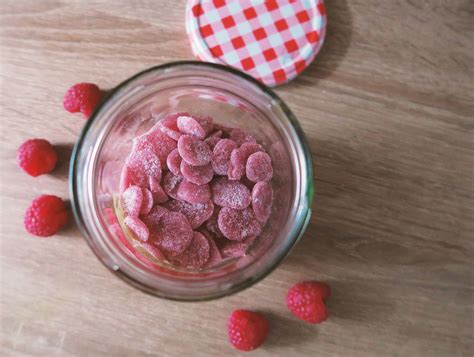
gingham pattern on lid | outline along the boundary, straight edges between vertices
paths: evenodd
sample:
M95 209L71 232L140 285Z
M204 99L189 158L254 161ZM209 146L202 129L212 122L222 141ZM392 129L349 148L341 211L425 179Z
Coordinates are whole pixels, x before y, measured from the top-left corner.
M324 40L326 28L326 13L323 0L190 0L187 5L186 14L186 28L194 55L200 60L233 66L249 74L268 85L273 86L290 81L309 65L319 51Z

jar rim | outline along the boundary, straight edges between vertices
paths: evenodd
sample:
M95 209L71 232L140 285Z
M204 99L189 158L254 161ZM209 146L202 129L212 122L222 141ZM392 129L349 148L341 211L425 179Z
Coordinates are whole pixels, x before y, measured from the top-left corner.
M311 214L311 204L313 197L313 175L312 162L308 142L297 120L287 105L274 91L249 75L231 67L218 64L195 61L177 61L167 63L149 68L138 73L125 80L110 91L93 113L86 123L74 147L71 157L69 173L69 187L73 214L82 234L93 252L102 263L115 275L137 288L153 295L172 300L185 301L198 301L209 300L233 294L253 285L271 273L283 260L302 236L309 222ZM77 179L78 167L78 157L85 140L87 136L103 107L115 97L123 88L137 80L149 74L185 66L194 66L226 72L250 82L265 94L269 96L282 111L295 133L302 152L306 171L305 187L301 187L301 192L305 197L305 211L295 235L284 250L264 269L249 279L245 279L226 290L203 296L194 297L174 296L162 294L155 290L145 286L139 281L125 273L122 269L113 269L99 256L92 244L90 235L86 228L83 213L80 206L78 194L79 192Z

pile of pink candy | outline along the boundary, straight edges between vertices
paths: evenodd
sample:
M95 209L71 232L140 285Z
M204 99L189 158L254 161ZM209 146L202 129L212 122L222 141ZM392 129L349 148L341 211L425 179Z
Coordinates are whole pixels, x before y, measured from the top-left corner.
M212 267L225 258L244 256L260 234L271 213L273 194L271 183L273 172L271 158L252 136L238 128L230 128L214 123L212 118L192 116L187 113L176 113L163 118L149 131L133 140L132 149L123 168L120 180L121 202L125 217L123 222L135 240L142 242L143 248L155 258L167 260L177 266L195 269Z

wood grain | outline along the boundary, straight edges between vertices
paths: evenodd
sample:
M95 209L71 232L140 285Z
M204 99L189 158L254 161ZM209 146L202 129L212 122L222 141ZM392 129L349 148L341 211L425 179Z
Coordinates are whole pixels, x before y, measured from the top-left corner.
M327 0L329 25L327 40L319 57L296 81L276 89L298 117L310 141L315 167L314 215L303 240L281 266L264 281L232 297L205 303L178 303L157 299L135 290L110 275L94 257L73 225L53 239L34 239L23 232L22 214L32 198L45 192L67 196L67 156L83 124L81 117L67 114L61 106L62 95L70 84L88 80L108 89L138 71L168 61L192 58L184 28L184 0L45 1L5 0L0 1L1 109L2 147L1 154L1 355L132 356L237 355L225 340L226 317L233 309L242 307L263 310L271 317L271 332L267 344L252 355L267 356L473 356L473 294L473 182L474 5L470 0L394 0ZM329 321L317 327L300 323L287 312L283 302L288 286L302 279L322 279L333 286ZM15 165L15 150L22 141L33 136L44 137L61 146L62 163L54 174L33 179L20 172Z

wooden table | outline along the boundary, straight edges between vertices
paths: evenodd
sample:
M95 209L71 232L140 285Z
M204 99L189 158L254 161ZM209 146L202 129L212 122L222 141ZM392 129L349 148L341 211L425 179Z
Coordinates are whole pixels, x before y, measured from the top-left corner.
M272 329L266 344L252 355L277 356L473 356L473 92L473 4L470 0L428 1L327 0L329 23L327 42L314 64L301 77L277 90L298 117L310 141L315 167L314 215L303 240L277 270L259 284L231 297L204 303L176 303L147 296L112 276L92 254L73 224L52 239L36 239L26 234L22 225L23 212L33 198L44 192L67 197L68 154L84 122L79 115L70 115L62 109L62 95L71 84L88 80L108 89L140 70L165 62L192 58L184 28L184 0L84 1L2 0L0 5L1 111L2 136L1 165L1 355L27 355L138 356L237 355L226 341L225 322L233 308L263 309L269 316ZM329 303L331 318L323 325L311 326L296 320L285 308L284 297L289 286L303 279L317 279L329 282L334 291ZM54 174L33 179L16 168L15 153L20 143L31 137L45 137L61 147L61 162Z

